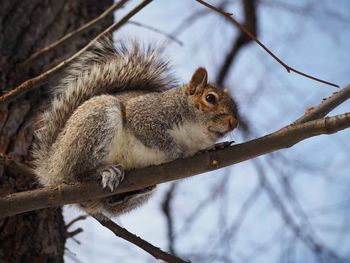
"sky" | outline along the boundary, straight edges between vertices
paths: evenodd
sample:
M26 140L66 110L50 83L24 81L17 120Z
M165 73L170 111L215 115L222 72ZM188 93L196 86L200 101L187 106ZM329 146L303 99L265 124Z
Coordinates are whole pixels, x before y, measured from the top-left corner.
M350 230L346 223L349 219L349 177L350 168L347 158L350 147L350 129L331 136L321 136L307 140L293 147L258 159L256 163L249 161L225 169L179 181L173 206L176 238L176 251L185 258L195 258L199 262L201 254L212 262L318 262L308 248L294 236L274 207L267 193L263 190L257 190L257 201L251 206L238 230L230 235L242 207L261 182L256 167L261 166L269 182L286 205L289 212L298 223L303 220L280 182L287 177L296 196L297 203L305 213L318 239L340 254L349 256L350 246ZM343 87L350 83L350 2L346 0L329 1L287 0L261 0L258 10L259 39L287 64L299 70L338 84ZM240 52L225 83L238 103L240 112L250 125L252 132L247 135L238 130L227 138L239 142L258 137L274 131L292 122L302 115L307 108L318 104L323 98L332 94L336 89L294 74L290 74L254 42ZM159 0L153 2L131 19L172 34L182 21L196 12L207 11L206 15L193 24L177 37L184 45L171 42L162 35L134 25L127 25L114 34L115 40L133 37L145 42L154 42L166 46L165 52L173 65L176 75L182 83L187 82L197 66L205 66L209 73L209 79L213 80L238 30L231 26L221 17L195 2L186 0ZM85 231L76 237L80 245L70 238L67 243L66 262L156 262L151 256L133 245L119 239L92 219L79 222L72 227L82 227ZM118 223L155 245L167 250L166 222L161 210L161 203L170 184L159 185L156 195L145 205L116 219ZM238 19L242 19L240 1L233 1L226 9ZM73 206L66 206L64 214L67 222L83 213ZM346 102L329 115L334 115L350 111L350 103ZM207 205L191 220L192 213L199 204L208 199ZM224 181L225 194L217 198L213 197L213 189L222 187ZM120 18L129 8L115 14L116 19ZM211 259L210 252L216 252ZM219 1L209 1L214 5ZM225 236L226 242L220 241Z

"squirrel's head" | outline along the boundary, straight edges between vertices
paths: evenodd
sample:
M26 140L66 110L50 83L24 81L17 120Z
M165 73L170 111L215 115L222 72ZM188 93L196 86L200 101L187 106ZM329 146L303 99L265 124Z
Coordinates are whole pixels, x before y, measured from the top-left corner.
M213 86L208 83L208 75L206 69L202 68L198 68L192 76L191 80L185 89L186 94L195 106L196 110L196 117L200 122L205 124L205 128L209 135L213 140L217 140L233 130L238 125L237 112L237 108L235 103L231 97L227 93L227 92L217 87Z

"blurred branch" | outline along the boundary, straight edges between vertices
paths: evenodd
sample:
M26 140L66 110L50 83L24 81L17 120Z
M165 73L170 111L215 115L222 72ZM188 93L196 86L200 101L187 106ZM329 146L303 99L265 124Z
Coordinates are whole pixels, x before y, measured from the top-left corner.
M217 85L222 87L225 79L234 60L241 49L242 48L254 39L248 37L242 30L233 42L231 49L225 58L224 62L220 68L217 76L216 81ZM256 4L257 0L243 0L244 13L244 17L245 21L243 26L249 30L253 35L257 36L257 25Z
M148 242L133 234L118 225L110 219L100 213L98 216L90 215L94 218L102 225L110 230L117 236L132 243L150 254L155 258L164 260L165 262L174 263L188 263L188 261L185 261L177 257L163 251L157 247L154 246Z
M29 58L25 61L19 65L19 69L22 70L30 65L39 58L48 53L56 49L64 44L69 40L71 40L92 28L94 26L99 23L109 15L113 13L116 10L123 7L128 0L122 0L112 5L97 17L85 24L79 28L67 34L61 38L47 46L37 51Z
M129 21L128 24L130 24L144 28L152 31L162 35L166 37L172 41L173 41L178 44L178 45L183 46L183 42L182 42L175 37L170 34L167 33L163 31L158 29L141 23L134 21Z
M251 192L240 208L234 221L229 228L225 230L226 234L225 235L221 237L222 241L229 242L232 248L233 246L234 248L234 239L238 236L238 232L246 217L249 211L258 199L261 194L262 190L262 186L258 183Z
M175 255L176 254L174 246L174 233L173 218L171 210L171 205L173 200L175 189L176 191L177 183L175 182L173 183L172 183L170 187L166 193L165 197L162 203L162 210L165 216L167 224L166 223L168 232L167 234L168 238L168 249L170 253Z
M70 228L73 224L79 221L84 220L88 217L86 215L82 215L80 216L79 216L72 220L70 222L65 225L66 229Z
M192 13L186 18L172 31L171 35L176 36L180 35L182 33L198 20L200 18L207 13L207 10L202 11L201 9L201 11L197 11L193 13ZM166 45L167 45L166 41L161 47L163 50Z
M244 26L239 23L238 21L233 18L231 13L229 13L225 12L220 9L213 6L201 0L195 0L198 2L203 5L224 16L235 25L246 35L253 40L261 47L272 57L287 70L288 73L293 72L305 77L331 86L338 87L339 87L339 85L320 79L302 72L295 69L291 67L285 63L280 59L271 51L253 34Z
M77 228L77 229L66 233L66 237L69 238L73 238L77 235L83 232L84 230L81 228Z
M296 237L300 239L305 245L313 251L316 256L326 260L327 263L330 259L335 260L331 262L344 262L335 252L328 248L314 237L309 231L305 231L305 229L300 227L294 220L286 208L284 204L268 180L264 170L258 160L255 160L254 164L257 171L259 175L261 185L266 191L269 197L271 202L280 214L282 218L286 225L288 225Z
M190 230L191 226L204 210L207 207L213 203L217 201L217 199L221 196L221 192L223 185L226 181L224 177L223 177L221 181L212 186L211 187L209 191L211 193L208 195L202 200L198 203L198 201L196 205L192 210L191 213L189 213L183 221L184 221L183 226L178 232L177 230L177 235L181 236L182 235L186 233Z
M20 96L38 87L45 82L60 70L62 70L65 66L71 62L79 56L89 48L100 38L107 33L112 32L118 29L125 24L128 20L142 9L153 0L145 0L142 2L133 9L118 22L114 23L97 36L85 46L76 53L53 68L46 71L40 75L24 82L17 87L6 93L0 97L0 103L8 103L14 100Z
M345 15L341 13L326 7L327 6L322 6L316 1L307 2L306 4L302 6L298 5L294 5L287 2L272 0L274 1L266 0L260 0L264 5L270 7L277 8L281 10L288 11L297 14L301 14L304 16L309 16L311 15L319 17L322 15L327 16L327 20L332 19L337 20L343 23L349 24L350 22L350 17Z
M17 214L38 209L57 206L66 204L77 203L91 199L105 197L120 193L132 191L145 188L149 186L184 178L205 172L218 169L266 154L271 152L290 147L299 142L308 138L323 134L331 134L350 127L350 113L345 113L337 116L320 119L301 124L296 124L287 126L273 133L254 140L214 151L210 151L190 157L173 161L162 165L145 167L145 168L128 171L124 180L116 190L112 192L102 188L99 182L96 181L64 184L23 192L11 194L0 199L0 218Z
M210 12L210 10L208 9L205 9L197 11L194 12L189 15L179 23L177 27L172 31L171 35L173 35L177 36L184 32L184 31L188 29L199 19L203 16ZM225 0L220 3L219 2L219 7L222 8L224 8L229 2L229 0ZM164 49L164 46L167 44L164 44L163 47Z

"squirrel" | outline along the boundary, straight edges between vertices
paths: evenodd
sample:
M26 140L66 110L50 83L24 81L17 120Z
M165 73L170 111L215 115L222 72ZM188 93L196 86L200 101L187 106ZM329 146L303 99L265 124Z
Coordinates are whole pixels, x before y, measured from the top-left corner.
M109 188L112 192L124 178L124 170L139 168L151 165L156 165L192 155L199 151L213 146L215 142L237 127L237 108L233 99L223 90L208 83L208 75L206 69L200 67L193 74L190 82L184 85L176 85L167 60L163 59L155 47L144 47L135 41L128 42L122 41L114 44L111 38L106 37L96 43L68 66L58 85L53 88L54 97L48 109L44 111L35 134L35 143L33 149L34 171L40 183L45 186L66 182L82 181L94 178L100 180L103 188ZM80 204L81 208L90 214L103 214L113 216L129 211L148 200L156 186L100 199L87 201Z

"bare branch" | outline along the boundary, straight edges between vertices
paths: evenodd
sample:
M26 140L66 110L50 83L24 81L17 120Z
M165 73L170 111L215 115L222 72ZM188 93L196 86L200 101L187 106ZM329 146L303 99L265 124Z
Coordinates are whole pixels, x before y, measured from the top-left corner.
M67 238L72 238L81 233L84 231L82 228L77 228L77 229L70 232L67 232L66 235Z
M177 185L177 183L175 182L171 184L171 185L167 192L166 191L165 197L162 203L162 210L166 220L167 230L168 245L168 249L170 253L175 254L174 241L174 227L173 216L171 208L174 195Z
M174 263L188 263L188 261L185 261L177 257L163 251L157 247L135 235L131 233L127 230L126 229L121 227L114 222L108 218L101 214L97 216L91 215L93 217L102 225L109 229L110 230L117 236L132 243L137 246L144 250L153 256L154 258L164 260L165 262Z
M63 184L24 192L11 194L0 199L0 218L17 214L38 209L57 206L85 201L90 199L106 197L119 193L127 192L145 188L149 186L184 178L205 172L214 170L251 159L271 152L290 147L301 141L311 137L323 134L331 134L350 127L350 113L346 113L337 116L320 119L301 124L289 125L273 133L257 139L225 148L207 152L190 157L173 161L165 164L128 171L124 180L113 193L101 187L100 182L87 182Z
M307 74L297 70L291 67L285 63L280 59L271 51L253 34L245 27L232 17L232 14L230 13L225 12L220 9L213 6L201 0L196 0L196 1L205 6L224 16L236 26L245 34L250 38L253 40L261 47L280 64L286 69L288 73L293 72L303 76L325 84L339 88L339 85L320 79Z
M123 7L128 0L122 0L118 2L110 6L110 7L97 17L85 24L79 28L67 34L61 38L47 46L41 49L36 52L28 59L22 63L20 64L19 69L22 70L30 65L39 58L48 53L56 49L64 44L69 40L71 40L76 37L80 35L90 29L94 26L99 23L109 15L116 10Z
M324 117L325 116L335 108L341 104L345 101L350 98L350 85L348 85L348 86L339 91L334 93L330 96L322 101L320 104L315 107L314 107L309 110L301 117L294 122L296 124L304 123L308 121L313 120Z
M72 220L68 223L67 223L65 227L66 227L66 229L70 228L73 224L81 220L85 220L87 217L87 215L83 215L79 216Z
M72 56L62 62L56 66L50 69L38 76L28 80L22 83L22 84L0 97L0 103L8 103L14 100L20 96L38 87L59 71L63 69L66 65L75 59L79 56L89 48L100 38L107 33L112 32L118 29L125 24L128 20L142 9L153 0L145 0L142 2L133 9L118 22L114 23L97 36L84 47Z
M243 31L240 31L240 34L236 37L234 42L222 65L219 70L216 80L217 85L222 87L225 79L234 60L241 49L252 41L254 40L248 37ZM244 14L244 26L251 33L256 36L257 34L257 27L256 4L257 0L243 0Z

